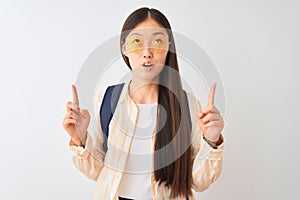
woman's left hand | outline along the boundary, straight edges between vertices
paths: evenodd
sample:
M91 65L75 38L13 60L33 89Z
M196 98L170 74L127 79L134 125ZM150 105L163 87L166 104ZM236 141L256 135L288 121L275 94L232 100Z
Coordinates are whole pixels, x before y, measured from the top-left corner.
M224 123L223 119L218 110L214 105L214 100L216 85L216 83L214 83L210 91L208 99L208 103L206 107L201 111L200 112L198 116L199 123L201 130L203 133L205 138L212 142L217 142L219 139L221 132L224 127Z

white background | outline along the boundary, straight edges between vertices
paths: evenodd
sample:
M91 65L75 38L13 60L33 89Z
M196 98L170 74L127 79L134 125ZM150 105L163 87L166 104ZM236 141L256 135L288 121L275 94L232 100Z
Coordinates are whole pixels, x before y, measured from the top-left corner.
M103 42L120 32L124 19L134 10L142 6L158 8L167 16L173 29L191 38L204 48L217 67L222 79L226 94L225 133L224 167L221 176L207 191L197 194L198 199L221 199L225 200L240 199L246 200L255 199L297 199L299 184L299 160L298 151L300 119L298 115L300 107L297 103L300 99L299 82L296 77L300 75L299 62L300 43L299 38L300 5L298 1L219 0L215 1L127 1L48 1L44 0L10 1L0 1L0 58L1 124L0 128L1 138L0 192L2 200L19 199L43 200L58 199L70 199L75 200L92 199L95 183L84 176L72 165L71 152L68 147L69 137L61 125L65 112L65 104L71 97L71 84L75 81L81 66L91 52ZM125 63L121 68L127 69ZM208 101L201 98L202 103Z

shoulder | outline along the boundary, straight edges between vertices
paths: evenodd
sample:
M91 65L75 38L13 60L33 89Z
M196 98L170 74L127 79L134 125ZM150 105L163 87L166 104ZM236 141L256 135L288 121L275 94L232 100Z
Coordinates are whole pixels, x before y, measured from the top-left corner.
M102 102L103 96L106 90L106 88L101 90L97 93L96 98L97 102L100 103Z
M94 100L94 108L95 112L99 113L98 112L98 111L103 101L104 95L106 91L107 87L105 88L104 88L99 91L95 93Z
M201 109L202 108L201 105L200 101L193 93L186 91L187 96L189 105L190 107L195 108Z
M202 107L199 99L193 94L187 91L186 91L190 113L192 122L195 122L197 118L197 116L202 109Z
M118 89L118 95L121 95L121 93L125 84L126 83L118 83L120 84L115 84L109 85L105 87L99 91L98 92L96 95L95 101L95 105L96 104L98 108L100 104L101 105L104 99L105 95L111 96L109 97L111 98L116 97L111 95L116 94L114 91L114 89Z

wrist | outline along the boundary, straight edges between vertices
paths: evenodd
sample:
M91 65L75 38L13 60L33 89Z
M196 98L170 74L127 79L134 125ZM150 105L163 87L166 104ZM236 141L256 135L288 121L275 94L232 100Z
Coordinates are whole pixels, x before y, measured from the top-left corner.
M217 148L217 147L216 143L211 141L205 137L202 138L209 144L209 145L215 149Z
M68 143L72 146L80 146L85 147L87 138L88 130L85 135L85 137L86 138L82 139L79 137L78 136L76 137L71 138L70 142Z
M81 144L80 140L78 140L71 138L70 142L68 143L72 146L81 146Z
M219 140L220 136L219 135L216 139L216 137L212 138L211 137L203 136L203 138L204 138L212 143L217 143Z
M81 146L85 147L87 138L88 131L86 131L85 138L81 140L80 138L80 142Z
M203 139L211 146L216 149L217 149L219 145L223 143L223 136L220 134L218 139L217 140L213 140L213 141L209 139L204 136Z

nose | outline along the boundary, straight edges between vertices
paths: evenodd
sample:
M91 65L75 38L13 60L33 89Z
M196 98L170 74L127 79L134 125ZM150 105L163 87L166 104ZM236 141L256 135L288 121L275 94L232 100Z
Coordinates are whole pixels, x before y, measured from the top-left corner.
M147 47L143 49L143 58L147 58L146 59L154 57L153 56L153 52L152 54L151 48L147 48Z

